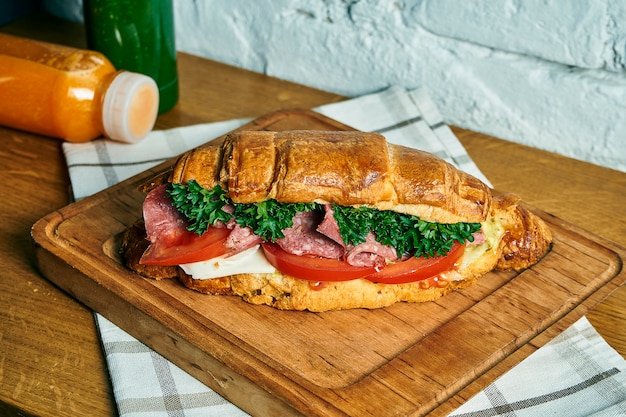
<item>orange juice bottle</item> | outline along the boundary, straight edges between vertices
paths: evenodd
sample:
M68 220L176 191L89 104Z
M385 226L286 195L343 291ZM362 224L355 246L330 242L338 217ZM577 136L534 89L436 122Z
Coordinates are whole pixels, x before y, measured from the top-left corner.
M105 56L97 52L31 40L0 33L0 124L18 129L75 142L84 142L103 136L123 142L134 143L140 140L151 131L156 120L159 101L158 87L153 79L144 75L126 71L117 71Z

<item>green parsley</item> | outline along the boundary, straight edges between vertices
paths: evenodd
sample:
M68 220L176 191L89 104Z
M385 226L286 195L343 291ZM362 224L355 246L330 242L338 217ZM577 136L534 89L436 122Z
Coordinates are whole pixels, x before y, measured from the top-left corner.
M210 226L214 225L219 221L226 222L234 217L240 225L250 227L255 234L267 241L274 241L284 237L282 230L293 226L293 217L297 212L321 209L320 205L313 203L282 203L272 200L251 204L235 204L228 197L226 193L218 184L211 191L204 188L194 180L190 180L187 185L183 184L171 184L167 192L173 203L174 207L184 215L189 221L188 229L200 235ZM231 214L222 209L227 205L232 205L235 213Z
M168 196L172 199L173 206L189 220L189 224L188 229L195 232L200 235L209 228L207 227L214 225L219 221L227 222L233 216L222 209L231 202L226 193L218 184L211 190L206 189L194 180L190 180L187 185L181 184L172 184L168 187L167 192Z
M280 203L275 200L270 200L251 204L235 204L234 216L240 225L250 227L256 235L261 236L264 240L274 242L278 239L284 237L282 230L289 228L293 226L292 220L296 213L306 211L311 211L317 209L319 205L314 203Z
M357 245L364 242L369 230L374 233L378 242L395 248L399 255L412 253L417 257L432 257L447 253L455 241L464 242L474 240L472 234L480 230L480 223L466 223L444 224L428 222L414 216L391 211L383 211L362 206L357 208L334 205L333 209L335 218L339 226L340 233L345 243Z
M417 257L430 257L447 253L455 241L462 243L474 240L472 234L480 230L480 223L466 223L444 224L427 222L415 216L389 211L382 211L366 207L349 207L333 205L334 216L338 224L340 233L345 243L356 245L364 242L368 233L373 232L380 243L394 247L399 255L412 254ZM226 222L234 217L240 225L249 227L264 240L273 242L284 237L282 230L293 226L293 216L300 211L324 210L321 204L313 203L281 203L271 200L250 204L234 204L219 185L210 190L205 189L194 180L190 180L187 184L171 184L167 191L175 206L189 221L188 229L200 234L219 221ZM222 209L227 205L232 205L235 211L231 215Z

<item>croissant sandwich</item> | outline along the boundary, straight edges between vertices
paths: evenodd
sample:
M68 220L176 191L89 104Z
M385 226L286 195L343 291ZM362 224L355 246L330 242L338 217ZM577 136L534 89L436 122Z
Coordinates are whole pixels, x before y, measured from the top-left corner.
M187 287L205 294L236 295L253 304L265 304L279 309L321 311L355 308L380 308L398 302L421 302L433 300L455 289L467 286L492 270L524 269L539 261L551 246L551 232L541 219L520 205L516 195L495 195L487 185L427 152L387 143L383 136L373 133L333 131L247 131L228 134L221 145L206 145L181 155L163 182L151 182L143 207L143 217L124 232L121 252L128 267L141 275L156 279L176 277Z

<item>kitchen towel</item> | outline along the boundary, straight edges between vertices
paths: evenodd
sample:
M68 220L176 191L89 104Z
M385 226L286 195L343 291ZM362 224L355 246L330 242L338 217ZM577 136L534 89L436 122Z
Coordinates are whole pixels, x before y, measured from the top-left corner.
M584 318L458 409L452 416L492 416L587 415L602 416L626 414L625 362L598 334ZM97 313L96 317L120 415L124 417L157 416L241 416L247 414ZM489 184L488 180L473 162L458 139L444 122L436 107L423 89L406 90L393 87L380 92L312 109L359 130L380 132L391 142L429 151ZM132 145L122 144L106 140L98 140L82 144L63 143L74 199L79 200L240 126L251 119L238 119L153 132L142 142ZM543 372L552 376L564 372L554 380L544 377ZM561 410L569 412L573 407L579 414L563 414Z
M455 411L448 417L476 417L499 416L531 417L544 416L591 417L626 416L626 364L623 358L607 344L584 316L568 329L528 357L510 371L503 375Z

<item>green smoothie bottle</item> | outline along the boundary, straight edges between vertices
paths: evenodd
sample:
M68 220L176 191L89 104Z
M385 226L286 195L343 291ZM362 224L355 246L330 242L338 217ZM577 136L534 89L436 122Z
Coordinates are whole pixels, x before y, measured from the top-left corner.
M118 70L126 70L147 75L155 80L159 88L159 114L170 110L178 100L178 88L173 7L172 0L84 0L84 17L89 49L95 50L104 54Z

